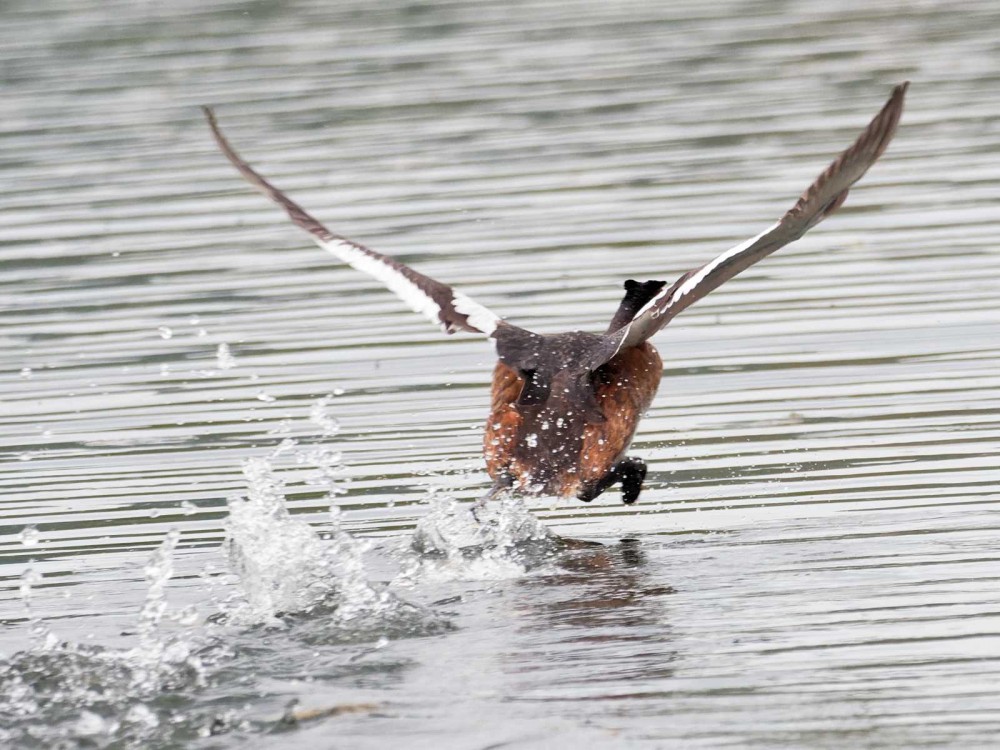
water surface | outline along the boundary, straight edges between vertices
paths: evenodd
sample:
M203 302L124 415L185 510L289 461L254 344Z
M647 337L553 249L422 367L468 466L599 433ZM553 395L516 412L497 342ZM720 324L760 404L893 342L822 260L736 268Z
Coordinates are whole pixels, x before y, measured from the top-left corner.
M995 249L1000 195L1000 11L991 3L609 3L534 0L488 7L475 2L44 2L9 2L0 13L0 343L0 741L18 746L207 747L623 747L847 747L986 746L1000 732L1000 597L998 590L1000 402L1000 256ZM487 486L479 451L492 360L490 346L469 336L444 337L373 282L326 257L240 181L212 144L196 106L211 103L238 149L333 228L413 264L535 331L603 330L627 277L672 279L771 223L905 78L914 81L898 138L835 218L686 312L656 339L666 362L662 389L634 444L652 468L639 506L625 508L611 492L592 505L538 501L530 508L549 530L603 546L506 548L513 525L482 555L418 558L407 550L422 517L450 530L447 498L471 501ZM207 622L235 592L238 562L251 598L271 571L291 582L286 595L324 602L275 626L264 603L225 624ZM228 558L222 547L231 496L285 499L292 517L238 528L284 554ZM285 487L270 486L267 471L242 475L246 460L267 458ZM328 711L290 726L279 721L296 698L300 709ZM338 600L359 606L354 620L336 614ZM340 428L309 417L322 407ZM330 489L343 513L330 519Z

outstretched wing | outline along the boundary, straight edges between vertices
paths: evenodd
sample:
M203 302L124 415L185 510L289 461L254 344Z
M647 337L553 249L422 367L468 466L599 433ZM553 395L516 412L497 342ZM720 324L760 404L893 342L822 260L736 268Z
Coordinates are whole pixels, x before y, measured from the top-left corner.
M240 158L222 133L211 108L202 107L219 148L247 181L284 210L295 224L309 233L317 244L356 269L370 275L384 284L401 298L410 308L442 326L447 333L462 330L483 333L495 338L498 327L506 329L515 328L503 322L492 312L465 295L454 291L451 287L428 277L393 259L330 231Z
M807 189L792 208L773 225L758 235L732 248L705 265L686 273L672 285L653 297L628 324L609 336L607 351L612 356L622 348L638 345L656 333L680 312L734 276L778 249L798 239L842 205L851 186L860 179L885 150L894 134L900 118L908 82L895 87L888 101L851 146L840 155Z

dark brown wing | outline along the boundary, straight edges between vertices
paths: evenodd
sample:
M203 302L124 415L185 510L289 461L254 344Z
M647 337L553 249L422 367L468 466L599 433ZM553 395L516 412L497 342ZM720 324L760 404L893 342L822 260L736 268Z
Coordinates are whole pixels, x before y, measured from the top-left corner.
M895 87L888 101L852 145L839 156L809 187L790 210L777 222L760 234L732 248L705 265L685 274L671 286L658 294L643 307L629 324L610 336L617 344L608 350L613 354L623 347L634 346L651 337L680 312L731 278L768 255L799 238L842 205L851 186L860 179L885 150L894 134L901 115L908 81Z
M460 330L480 332L493 337L501 321L498 316L465 295L454 291L451 287L428 277L391 258L331 232L300 206L294 202L241 159L222 133L211 109L204 107L204 112L219 148L247 181L284 210L295 224L309 233L317 244L356 269L374 277L399 296L411 309L424 315L433 322L441 324L448 333ZM508 324L502 325L506 328L514 328Z

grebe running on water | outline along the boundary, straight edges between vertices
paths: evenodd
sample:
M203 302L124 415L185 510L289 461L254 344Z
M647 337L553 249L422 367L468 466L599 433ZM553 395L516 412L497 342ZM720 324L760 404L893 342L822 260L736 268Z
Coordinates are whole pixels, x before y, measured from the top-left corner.
M643 459L625 455L642 414L650 406L662 374L662 360L649 340L678 313L759 260L799 238L842 205L852 187L887 148L899 122L908 82L895 87L888 101L850 147L837 157L779 220L758 235L730 249L703 266L685 273L669 287L664 281L625 281L625 296L605 332L598 334L579 331L540 335L510 323L463 294L387 256L330 231L242 160L224 137L210 108L203 109L220 149L243 177L278 205L324 249L385 284L415 311L421 313L450 333L460 330L483 334L493 340L498 357L493 376L491 410L484 435L484 458L494 485L484 500L501 491L574 497L588 503L617 482L622 486L622 500L629 505L637 500L647 471Z

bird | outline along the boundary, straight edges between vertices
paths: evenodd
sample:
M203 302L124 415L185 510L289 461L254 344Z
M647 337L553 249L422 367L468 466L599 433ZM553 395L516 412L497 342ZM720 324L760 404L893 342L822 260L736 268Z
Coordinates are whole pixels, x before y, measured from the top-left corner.
M648 470L644 459L627 454L639 422L652 403L664 370L661 358L650 339L683 310L758 261L798 239L842 206L850 189L883 154L897 130L909 82L895 86L885 104L854 141L806 189L791 208L765 230L682 275L670 285L661 280L624 281L624 296L604 333L577 331L541 334L513 324L447 284L431 278L393 258L333 232L244 161L223 134L212 108L202 107L216 145L245 180L285 211L293 223L310 235L317 244L347 264L381 282L411 308L442 327L447 334L462 331L485 335L494 345L497 357L492 378L490 409L484 432L483 455L492 486L477 502L477 508L503 493L524 496L556 496L590 502L618 483L625 505L637 502Z

